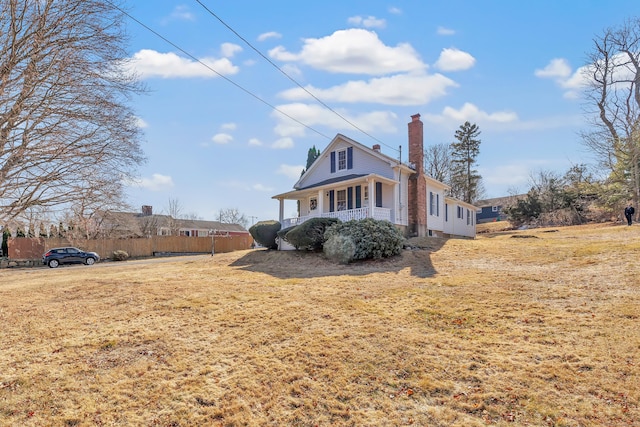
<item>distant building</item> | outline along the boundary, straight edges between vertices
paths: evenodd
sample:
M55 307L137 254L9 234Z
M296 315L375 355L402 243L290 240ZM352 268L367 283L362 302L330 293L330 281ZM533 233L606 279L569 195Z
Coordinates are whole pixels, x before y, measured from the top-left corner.
M504 212L504 208L513 204L519 199L526 196L524 195L516 195L510 196L480 200L474 203L478 209L476 213L476 221L478 224L506 220L507 216Z
M152 206L144 205L140 213L130 212L106 212L100 215L99 224L100 234L105 237L120 238L129 237L170 236L205 237L214 235L235 236L246 236L250 233L239 224L231 224L214 221L174 218L168 215L153 214Z

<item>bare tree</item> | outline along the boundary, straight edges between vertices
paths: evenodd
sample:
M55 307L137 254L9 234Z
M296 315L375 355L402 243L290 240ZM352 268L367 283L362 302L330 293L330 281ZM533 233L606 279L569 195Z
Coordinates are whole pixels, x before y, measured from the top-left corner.
M609 179L612 183L622 183L627 189L637 208L640 197L640 19L630 19L620 27L606 29L603 33L595 38L593 48L589 55L589 63L586 69L588 85L585 91L587 102L586 111L590 116L592 129L582 135L584 144L596 154L601 165L606 167L610 172Z
M178 199L170 198L168 202L167 211L168 218L167 219L167 226L169 227L171 235L175 236L179 235L179 231L180 227L179 221L182 217L183 208L181 204Z
M99 196L102 206L123 201L124 180L133 178L135 168L145 160L139 143L140 133L133 112L127 104L131 96L142 91L142 87L126 67L125 34L122 14L113 4L123 0L0 0L0 220L8 221L33 207L49 208L72 205L91 192Z
M225 209L221 209L219 213L219 222L223 223L234 224L238 224L245 228L249 225L249 222L245 215L238 210L240 209L234 208L229 208Z
M424 150L424 169L426 174L435 179L446 184L450 184L451 176L451 150L449 145L444 143L431 145Z

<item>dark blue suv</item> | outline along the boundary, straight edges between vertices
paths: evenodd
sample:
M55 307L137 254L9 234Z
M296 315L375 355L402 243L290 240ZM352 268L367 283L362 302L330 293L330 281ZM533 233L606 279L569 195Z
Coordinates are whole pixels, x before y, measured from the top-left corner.
M62 264L78 264L83 263L87 265L92 265L101 259L98 254L94 252L86 252L74 247L63 247L61 248L55 248L51 249L43 255L43 263L47 265L51 268L55 268Z

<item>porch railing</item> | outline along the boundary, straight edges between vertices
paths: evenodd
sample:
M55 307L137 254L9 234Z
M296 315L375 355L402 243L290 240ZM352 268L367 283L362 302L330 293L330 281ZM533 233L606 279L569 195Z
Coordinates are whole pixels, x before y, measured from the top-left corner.
M310 219L316 217L320 217L337 218L344 222L352 220L359 220L364 219L370 216L368 207L360 208L341 211L327 212L311 215L293 218L288 218L283 220L282 228L285 228L301 224ZM384 220L391 221L391 210L386 208L374 207L372 217L377 220Z

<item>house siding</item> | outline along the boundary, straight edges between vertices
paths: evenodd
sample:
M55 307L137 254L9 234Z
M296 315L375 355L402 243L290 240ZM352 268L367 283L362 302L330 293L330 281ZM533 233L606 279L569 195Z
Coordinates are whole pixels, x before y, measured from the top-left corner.
M365 152L359 147L353 146L346 141L338 140L336 143L329 147L331 151L325 152L315 162L319 162L310 173L304 175L298 183L297 188L305 188L328 179L355 174L377 174L387 178L394 179L393 170L390 166L389 162L371 155ZM337 165L337 151L346 150L351 147L353 156L347 157L347 169L342 170L338 170ZM349 164L349 158L351 158L351 168L348 168ZM335 164L335 170L331 167Z

